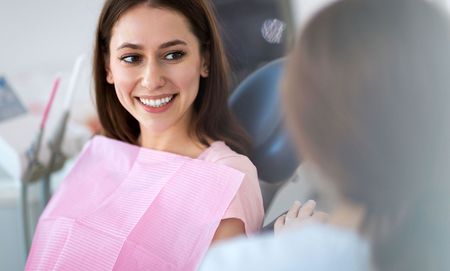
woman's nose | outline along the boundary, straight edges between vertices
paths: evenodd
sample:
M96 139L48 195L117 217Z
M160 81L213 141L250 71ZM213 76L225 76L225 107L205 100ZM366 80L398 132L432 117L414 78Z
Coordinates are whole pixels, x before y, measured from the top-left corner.
M143 71L143 74L141 82L142 87L143 87L149 90L155 90L163 86L164 86L165 82L166 82L162 68L156 63L148 63L145 67Z

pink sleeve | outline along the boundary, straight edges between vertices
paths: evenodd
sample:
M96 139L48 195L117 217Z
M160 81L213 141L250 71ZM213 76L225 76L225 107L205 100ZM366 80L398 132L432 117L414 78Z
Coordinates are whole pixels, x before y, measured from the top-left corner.
M241 155L237 155L220 159L217 163L218 163L231 167L244 173L245 175L244 179L238 191L230 204L223 217L223 219L232 218L236 218L241 220L244 222L246 234L250 235L260 230L263 221L264 213L261 191L260 188L256 168L246 156Z

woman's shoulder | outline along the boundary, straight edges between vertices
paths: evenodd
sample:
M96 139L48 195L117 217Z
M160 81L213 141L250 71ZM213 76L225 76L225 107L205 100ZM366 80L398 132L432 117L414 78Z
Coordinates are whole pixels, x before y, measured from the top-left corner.
M216 141L211 143L209 147L198 157L198 159L214 163L225 165L239 170L245 172L252 171L256 171L256 167L254 165L247 156L238 153L231 149L225 142L221 141Z
M262 197L256 168L247 156L238 153L234 151L221 141L217 141L210 144L210 147L198 158L210 162L226 166L232 168L241 172L245 175L240 187L233 200L224 215L222 219L235 218L242 220L244 223L247 236L254 233L259 230L263 220L264 213Z

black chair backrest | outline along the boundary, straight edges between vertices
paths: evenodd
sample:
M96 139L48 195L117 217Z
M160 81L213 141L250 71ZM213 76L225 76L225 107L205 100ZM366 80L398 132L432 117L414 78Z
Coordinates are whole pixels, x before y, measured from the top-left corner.
M240 123L249 134L252 142L252 148L250 158L257 168L259 177L262 181L273 184L283 182L289 179L293 174L299 165L299 159L296 154L296 150L292 143L284 126L279 95L280 93L280 81L283 70L284 59L277 59L260 68L248 76L235 90L232 94L229 100L230 107Z

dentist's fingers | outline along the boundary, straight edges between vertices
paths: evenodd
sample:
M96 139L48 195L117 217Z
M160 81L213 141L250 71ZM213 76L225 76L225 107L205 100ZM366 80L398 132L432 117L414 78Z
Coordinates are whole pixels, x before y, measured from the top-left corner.
M300 227L307 222L318 222L322 223L326 222L328 218L328 214L324 212L315 210L316 204L315 200L309 200L303 204L296 200L286 214L281 215L274 223L274 230L275 234L279 233L279 232Z
M274 227L274 232L276 233L278 232L284 227L285 223L286 214L284 214L279 217L278 218L275 222Z
M316 202L313 200L308 200L301 208L298 213L298 216L296 217L300 218L300 219L309 217L313 215L315 207L316 207Z
M294 201L293 205L291 206L286 215L285 220L286 221L292 220L298 217L299 212L302 206L301 202L299 201Z

